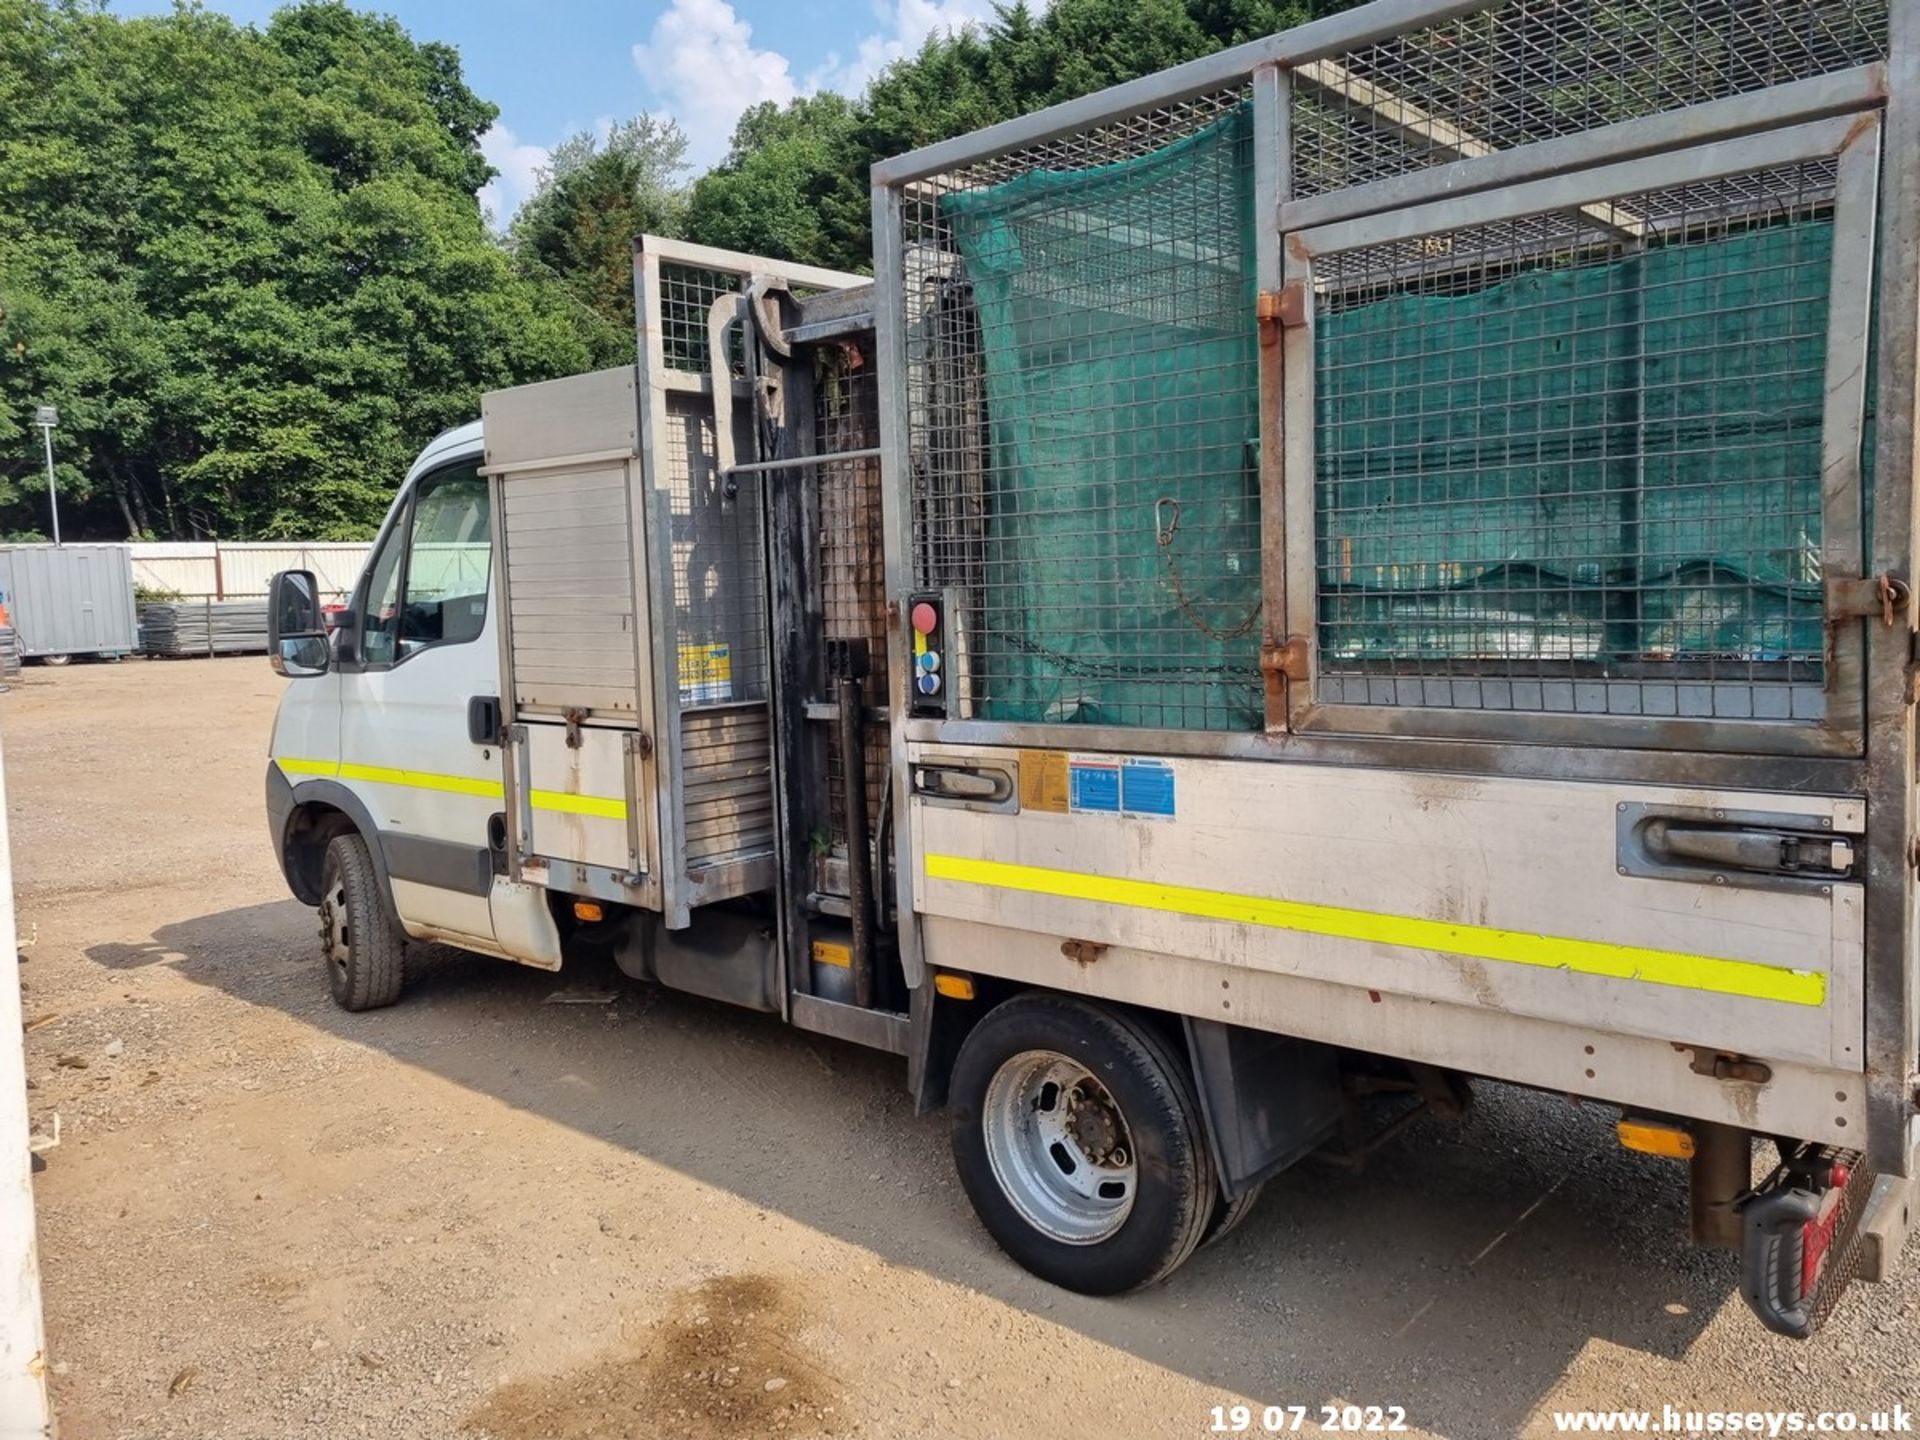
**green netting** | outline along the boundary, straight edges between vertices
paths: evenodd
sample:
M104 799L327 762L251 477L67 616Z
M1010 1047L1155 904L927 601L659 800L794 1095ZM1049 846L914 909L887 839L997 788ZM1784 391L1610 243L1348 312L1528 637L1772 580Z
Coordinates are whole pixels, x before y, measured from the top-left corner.
M1797 661L1796 675L1816 675L1822 651L1820 465L1831 222L1810 219L1666 244L1605 262L1538 264L1497 283L1452 294L1406 293L1325 308L1317 326L1317 493L1322 663L1456 661L1700 661L1712 666Z
M1244 104L1203 130L1139 159L1073 172L1036 171L991 189L949 195L941 201L977 312L988 452L969 664L975 713L989 719L1255 729L1262 723L1257 664L1260 585L1250 115Z

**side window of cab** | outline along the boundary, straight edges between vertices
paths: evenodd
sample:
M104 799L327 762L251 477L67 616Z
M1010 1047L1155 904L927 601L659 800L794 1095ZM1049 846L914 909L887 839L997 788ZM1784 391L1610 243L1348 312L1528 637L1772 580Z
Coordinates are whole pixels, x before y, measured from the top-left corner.
M469 463L446 467L423 478L371 561L361 619L359 660L367 667L392 665L433 646L470 642L480 636L485 624L491 557L490 498L487 480Z

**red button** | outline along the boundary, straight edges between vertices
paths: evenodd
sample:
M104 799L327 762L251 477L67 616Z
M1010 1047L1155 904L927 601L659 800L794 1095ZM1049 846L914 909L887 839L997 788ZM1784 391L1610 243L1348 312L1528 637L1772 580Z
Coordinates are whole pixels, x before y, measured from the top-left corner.
M921 635L931 635L938 626L938 612L930 602L921 601L912 608L910 619L914 630Z

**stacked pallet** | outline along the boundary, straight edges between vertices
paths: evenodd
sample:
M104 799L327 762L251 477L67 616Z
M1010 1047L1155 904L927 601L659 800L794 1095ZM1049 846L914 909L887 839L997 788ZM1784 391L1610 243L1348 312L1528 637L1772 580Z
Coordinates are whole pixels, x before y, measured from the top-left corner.
M147 603L140 610L141 647L145 654L167 658L262 653L267 649L268 606L265 599L251 600L198 600Z
M11 625L0 625L0 680L17 677L21 669L21 653L16 630Z

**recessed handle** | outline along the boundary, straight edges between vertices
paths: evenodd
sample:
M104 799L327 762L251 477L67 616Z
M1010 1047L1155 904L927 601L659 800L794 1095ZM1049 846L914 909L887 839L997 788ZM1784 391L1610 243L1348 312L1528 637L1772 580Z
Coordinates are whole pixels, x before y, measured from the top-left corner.
M1652 819L1643 828L1644 842L1650 855L1668 864L1694 866L1709 870L1737 870L1753 873L1835 879L1851 876L1856 852L1850 839L1830 833L1812 833L1757 826L1704 824L1666 819Z

